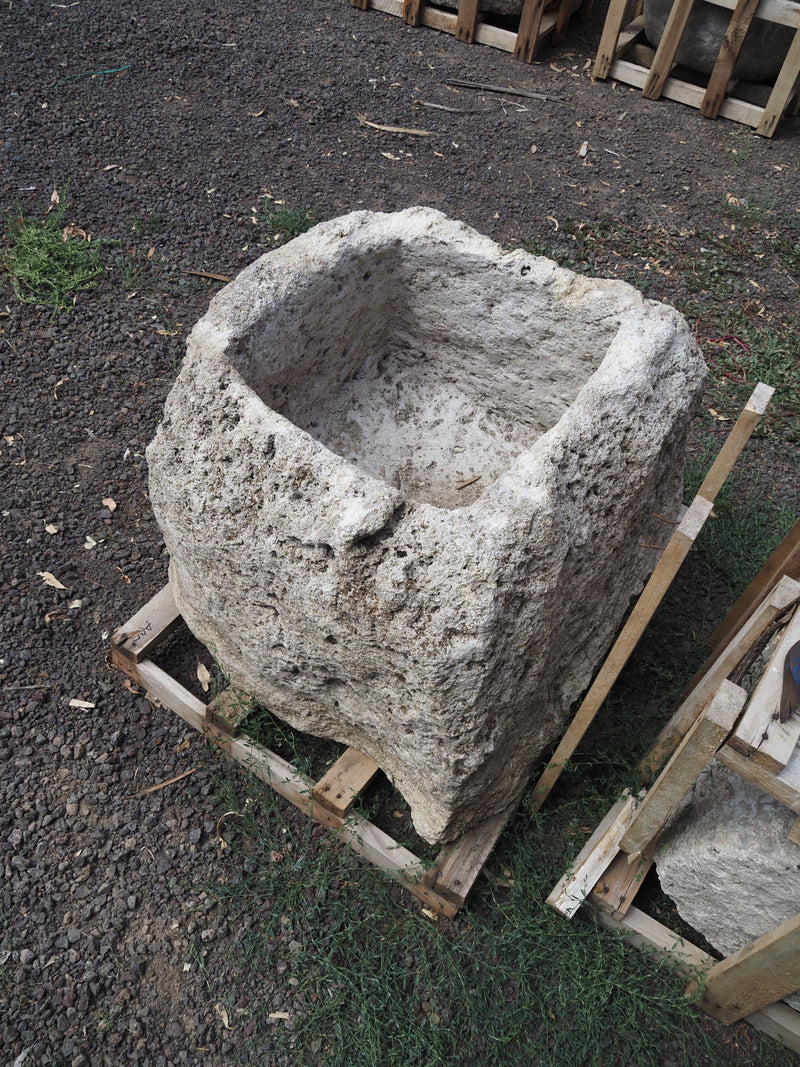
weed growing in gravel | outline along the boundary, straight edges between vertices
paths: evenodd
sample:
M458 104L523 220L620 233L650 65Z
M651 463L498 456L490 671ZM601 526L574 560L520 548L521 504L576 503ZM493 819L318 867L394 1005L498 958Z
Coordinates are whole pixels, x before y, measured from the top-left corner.
M51 208L42 217L26 216L18 203L14 212L6 216L5 225L8 247L3 260L4 269L8 273L14 293L22 302L51 305L58 308L68 308L74 305L77 293L93 288L104 269L99 256L98 247L81 228L67 223L68 201L63 193L59 201L51 203Z
M303 208L293 208L279 201L273 201L266 198L261 200L256 222L270 232L273 236L287 240L295 237L307 231L318 221L315 213L311 210Z
M158 211L152 211L144 215L135 215L129 219L132 230L140 236L160 234L164 232L167 228L167 223Z

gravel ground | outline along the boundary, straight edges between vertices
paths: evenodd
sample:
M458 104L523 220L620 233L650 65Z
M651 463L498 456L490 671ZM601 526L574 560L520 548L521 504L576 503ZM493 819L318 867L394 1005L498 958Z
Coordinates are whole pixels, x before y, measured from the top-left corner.
M353 10L344 0L306 0L296 5L238 0L170 5L161 0L58 4L9 0L0 16L0 209L39 211L56 188L70 203L68 219L98 240L108 272L68 313L21 304L6 283L0 306L4 556L0 584L3 637L0 664L0 857L3 871L0 976L2 1062L72 1064L229 1063L239 1037L224 1028L192 963L197 947L223 944L234 935L196 886L220 867L211 779L201 745L177 719L126 688L108 663L109 635L165 583L167 559L148 504L144 453L183 355L186 334L205 309L217 283L186 271L233 275L270 245L270 234L254 220L263 194L327 218L356 208L393 209L421 203L439 208L508 244L531 235L558 241L566 217L720 227L724 192L760 191L796 205L798 119L787 120L769 142L730 122L710 123L677 104L649 102L624 86L591 83L588 67L601 30L603 10L528 67L489 47L468 47L432 30L412 30L390 16ZM526 88L551 98L520 100L445 86L453 76ZM755 262L752 280L770 288L775 315L796 296L796 285L764 278ZM388 133L358 123L358 113L373 123L431 130L425 138ZM179 787L135 794L202 763ZM670 297L666 275L648 295ZM470 109L462 113L420 106L418 102Z

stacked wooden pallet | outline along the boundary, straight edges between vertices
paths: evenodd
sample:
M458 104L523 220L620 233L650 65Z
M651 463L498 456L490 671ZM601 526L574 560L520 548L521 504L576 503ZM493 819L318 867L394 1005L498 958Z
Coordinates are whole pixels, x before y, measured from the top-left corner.
M594 0L524 0L517 30L510 30L490 22L491 16L480 11L479 0L457 0L457 12L420 0L350 0L351 6L364 10L371 8L400 17L409 25L425 26L449 33L465 43L475 42L512 52L516 58L530 63L535 57L540 43L546 36L557 42L561 40L566 33L571 16L578 12L582 18L588 18Z
M675 57L684 35L694 0L674 0L662 37L656 49L650 48L644 37L644 17L641 13L641 0L611 0L593 70L594 78L601 79L611 78L641 89L645 97L655 100L663 96L697 108L707 118L726 117L755 128L757 134L770 138L783 114L796 114L800 106L800 4L795 0L709 0L717 6L731 10L731 18L714 67L705 87L693 83L675 66ZM793 40L765 105L761 106L736 95L734 68L756 15L765 21L784 25L796 31Z
M779 1001L800 987L800 912L727 959L717 961L632 906L650 865L658 842L690 788L713 757L800 815L800 715L778 716L787 653L800 639L800 524L799 520L711 639L715 648L642 765L643 778L653 784L637 796L625 795L614 805L548 899L550 905L569 918L587 901L605 924L618 929L637 944L657 952L683 968L695 968L695 976L686 991L707 1012L726 1024L745 1017L800 1052L800 1016ZM734 680L770 638L774 643L774 652L750 698ZM800 845L800 817L788 835Z

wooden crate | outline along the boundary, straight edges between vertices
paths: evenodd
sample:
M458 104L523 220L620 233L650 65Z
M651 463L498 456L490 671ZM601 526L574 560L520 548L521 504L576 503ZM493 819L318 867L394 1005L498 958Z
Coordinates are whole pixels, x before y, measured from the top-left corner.
M777 722L774 714L786 651L798 640L800 625L800 525L798 521L714 634L715 649L642 765L643 776L652 786L635 797L626 793L607 814L546 902L569 919L587 902L603 924L619 931L631 942L665 959L692 977L685 993L710 1015L727 1024L743 1018L800 1053L800 1014L779 1001L800 987L800 912L721 962L632 906L651 864L659 840L696 778L714 757L800 815L800 717ZM733 680L753 658L751 654L781 627L784 631L751 698ZM800 819L790 830L789 839L800 844Z
M639 0L611 0L593 70L596 79L610 78L640 88L647 99L669 98L699 109L704 116L712 119L720 115L755 128L757 134L770 138L783 114L796 114L800 106L800 4L790 0L708 0L720 7L731 10L731 18L715 67L704 87L679 76L674 61L694 0L675 0L658 47L654 50L644 43L644 21ZM731 80L733 69L756 12L759 18L793 28L796 32L780 73L771 89L767 102L762 106L738 96Z
M435 913L453 918L466 899L513 809L492 817L464 833L456 843L443 847L433 864L429 866L379 828L352 809L355 800L379 770L378 765L366 755L350 747L317 783L313 781L277 754L243 735L225 691L206 705L151 659L166 638L184 624L168 584L113 635L111 642L112 662L154 699L172 711L304 813L328 828L365 860L385 872Z
M430 27L453 35L462 42L484 44L513 53L516 58L530 63L535 57L540 43L548 35L554 43L562 40L566 33L571 16L577 12L581 18L589 18L594 0L558 0L548 5L548 0L525 0L517 30L511 30L492 24L490 14L479 12L479 0L459 0L457 13L420 0L350 0L351 6L364 10L373 9L400 17L409 25Z

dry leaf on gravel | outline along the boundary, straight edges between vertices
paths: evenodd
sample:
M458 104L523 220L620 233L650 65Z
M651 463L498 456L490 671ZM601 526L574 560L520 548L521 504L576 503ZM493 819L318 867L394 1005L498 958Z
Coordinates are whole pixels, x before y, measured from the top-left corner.
M96 704L91 702L86 701L76 698L74 698L69 701L69 707L84 709L92 709L96 708Z
M197 669L197 678L201 685L204 692L208 692L211 680L211 676L209 671L204 664L199 663Z
M65 590L66 588L51 572L47 571L36 572L43 580L45 584L53 588Z
M224 1028L229 1030L233 1028L230 1026L229 1017L227 1011L221 1004L214 1004L214 1010L221 1022Z

